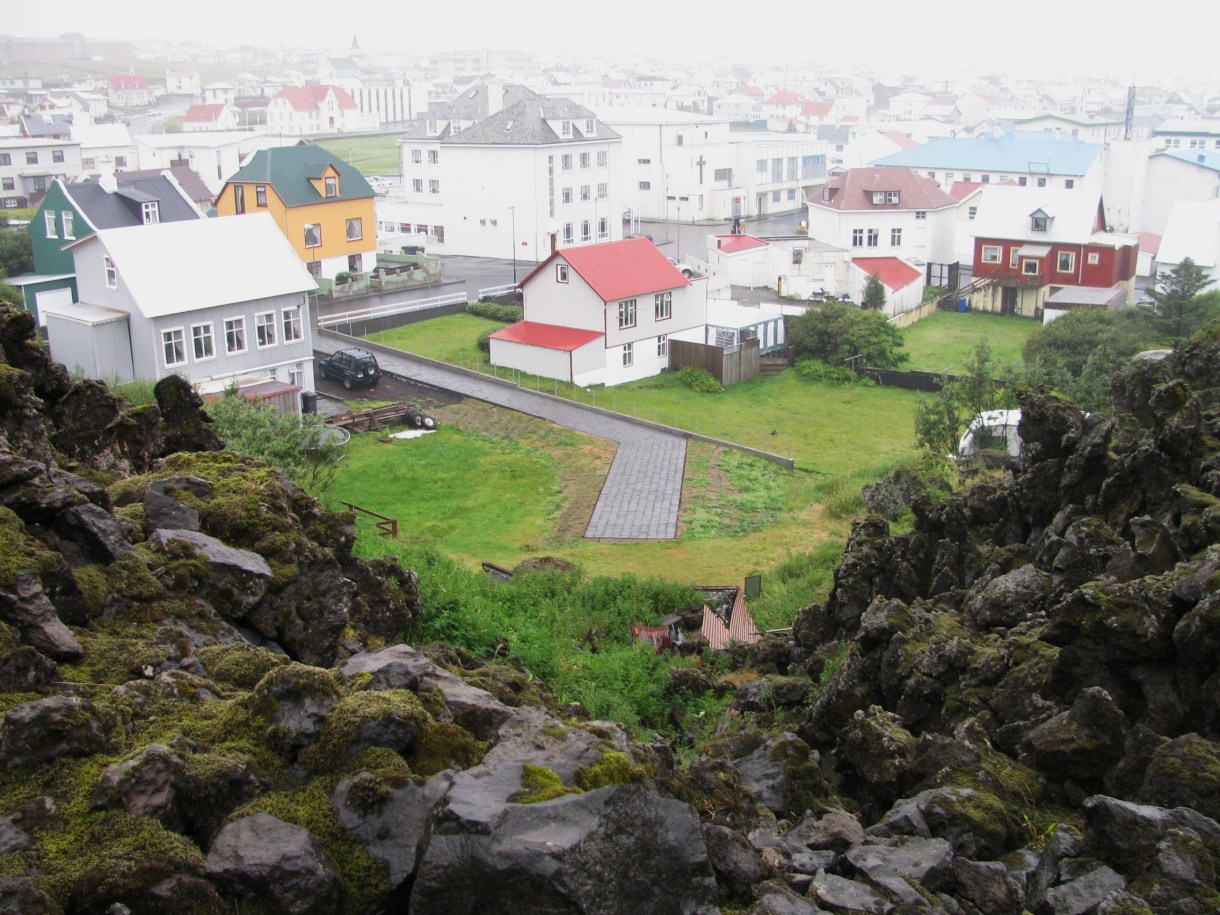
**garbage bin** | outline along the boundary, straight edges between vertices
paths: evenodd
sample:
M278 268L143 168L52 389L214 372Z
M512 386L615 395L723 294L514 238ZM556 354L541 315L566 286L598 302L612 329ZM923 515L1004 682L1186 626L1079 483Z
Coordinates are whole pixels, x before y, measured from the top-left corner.
M314 391L306 391L301 393L302 411L303 414L315 414L317 411L318 393Z
M968 306L967 299L963 298L958 300L958 312L968 312Z

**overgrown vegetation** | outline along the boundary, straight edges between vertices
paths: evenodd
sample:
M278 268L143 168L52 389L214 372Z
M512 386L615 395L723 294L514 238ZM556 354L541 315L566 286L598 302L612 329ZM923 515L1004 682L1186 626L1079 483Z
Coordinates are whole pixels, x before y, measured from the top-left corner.
M677 373L680 382L691 390L697 393L722 393L724 389L722 384L707 370L699 367L689 366L680 369Z
M832 301L810 305L805 312L790 323L788 338L789 345L798 357L811 357L836 366L858 358L866 365L881 367L896 367L907 361L902 333L879 311L862 309L845 303Z
M982 339L976 346L974 355L965 373L956 380L945 383L937 394L922 401L915 409L915 433L920 444L936 455L956 454L959 439L963 431L979 413L999 409L1009 409L1015 406L1015 392L1012 385L1003 383L999 377L987 341Z
M1180 343L1220 317L1220 290L1203 291L1212 284L1212 278L1188 256L1166 274L1158 274L1155 286L1146 293L1160 320L1160 328L1170 340Z
M477 317L483 318L507 324L523 320L523 307L515 305L505 305L483 301L469 303L466 307L466 312Z

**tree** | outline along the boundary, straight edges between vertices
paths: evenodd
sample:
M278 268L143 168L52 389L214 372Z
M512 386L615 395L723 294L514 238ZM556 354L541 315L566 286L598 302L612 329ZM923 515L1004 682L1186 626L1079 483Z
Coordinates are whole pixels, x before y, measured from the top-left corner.
M5 229L0 229L0 277L18 276L33 271L32 243L29 234L23 229Z
M882 311L886 303L886 297L885 288L880 279L879 274L873 273L869 278L864 289L862 307L874 311Z
M885 316L879 312L863 310L841 302L811 304L806 312L792 321L788 333L788 344L797 357L809 357L819 359L831 365L840 365L857 356L867 365L882 367L896 367L907 360L901 331L889 323Z
M297 416L282 414L270 405L248 402L235 391L229 391L221 402L208 405L207 411L212 418L215 430L230 450L241 452L283 469L293 481L315 494L324 491L333 481L343 449L321 417L316 415Z
M1146 294L1160 317L1165 331L1175 343L1189 336L1220 315L1220 293L1200 294L1213 282L1204 270L1186 257L1166 275L1158 274L1155 287L1147 290Z
M1000 379L988 342L983 338L976 346L965 373L956 380L945 382L937 394L920 402L915 409L915 431L918 442L935 454L944 455L956 453L961 434L979 413L999 409L1011 409L1015 404L1014 385Z

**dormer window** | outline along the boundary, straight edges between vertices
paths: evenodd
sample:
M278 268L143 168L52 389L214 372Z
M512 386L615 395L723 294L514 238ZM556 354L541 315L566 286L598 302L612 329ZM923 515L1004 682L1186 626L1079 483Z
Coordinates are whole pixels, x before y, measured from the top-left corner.
M439 122L436 120L428 120L427 122L426 129L427 135L432 136L439 134Z
M159 223L159 205L157 201L152 201L142 203L142 220L144 225Z
M336 177L329 176L324 179L324 196L329 198L338 196L338 181Z
M1053 218L1040 209L1035 211L1030 215L1031 223L1031 231L1041 233L1045 233L1049 231L1049 226L1052 219Z
M561 120L561 136L566 137L572 137L572 128L570 120Z
M822 198L824 202L828 202L831 198L831 192L829 187L823 187Z
M591 119L586 119L584 132L587 138L595 135L595 120L590 118Z
M875 205L897 205L899 202L899 191L872 191L872 203Z

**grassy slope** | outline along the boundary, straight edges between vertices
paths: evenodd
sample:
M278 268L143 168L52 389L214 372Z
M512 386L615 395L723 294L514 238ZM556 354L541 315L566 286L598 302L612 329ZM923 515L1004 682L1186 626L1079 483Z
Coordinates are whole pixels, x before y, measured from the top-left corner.
M318 145L346 161L365 175L401 175L401 156L398 145L398 136L394 134L371 136L343 137L313 141Z
M959 373L965 368L978 341L986 337L996 364L1022 364L1021 349L1026 339L1040 326L1039 322L1030 319L973 312L962 313L945 311L936 313L904 331L905 347L910 356L907 368L938 372Z

